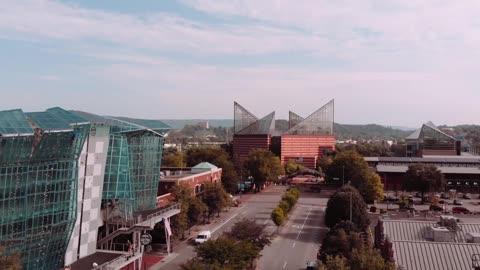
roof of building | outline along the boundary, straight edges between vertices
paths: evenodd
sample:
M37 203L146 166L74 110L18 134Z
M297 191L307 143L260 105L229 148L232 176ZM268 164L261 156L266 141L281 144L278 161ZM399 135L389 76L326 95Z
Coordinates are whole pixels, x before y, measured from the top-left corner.
M273 134L275 127L275 112L273 112L260 119L236 102L234 102L234 133L240 135L254 135Z
M195 166L191 168L193 169L208 169L213 170L218 169L218 167L208 162L202 162L198 164Z
M392 241L428 241L426 237L428 228L434 226L438 226L438 223L430 221L416 221L394 220L383 220L384 234ZM480 223L458 223L460 230L455 233L454 241L460 243L465 243L465 233L473 233L480 232Z
M34 132L32 128L28 122L25 115L21 109L16 109L12 110L0 111L0 135L11 135L24 134L28 134L32 135Z
M323 135L334 136L334 101L333 99L327 103L317 110L310 115L304 118L292 112L289 113L289 130L286 131L285 134L296 135Z
M455 167L441 166L437 166L437 169L441 171L442 173L447 174L480 174L480 168L478 167ZM376 170L377 172L388 173L406 173L408 169L408 166L383 165L380 164L376 166Z
M393 241L394 258L397 266L402 266L406 270L457 270L471 270L472 262L471 258L473 254L480 254L480 245L476 244L456 243L434 242Z
M434 122L428 121L428 122L423 124L422 127L414 131L414 132L405 138L408 140L419 140L423 133L425 128L429 128L441 134L450 138L451 139L456 140L453 137L440 130L437 126L432 123Z
M427 157L364 157L365 161L370 162L395 162L416 163L480 163L480 156L429 156Z

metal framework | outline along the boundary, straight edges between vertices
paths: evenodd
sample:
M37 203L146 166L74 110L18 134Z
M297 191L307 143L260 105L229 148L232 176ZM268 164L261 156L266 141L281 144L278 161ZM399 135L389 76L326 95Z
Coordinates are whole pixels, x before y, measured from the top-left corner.
M247 110L236 102L234 102L234 133L240 135L259 135L270 134L274 131L275 127L275 112L273 112L260 119L259 119L254 115Z
M309 116L304 119L296 114L290 111L289 118L289 123L290 129L284 134L295 135L321 135L330 136L334 135L334 100L332 100L326 104L316 111Z
M445 151L454 152L456 149L456 139L449 135L443 132L431 122L426 122L428 123L423 124L421 128L417 130L406 138L407 142L407 156L414 156L419 151L431 150L434 151Z
M110 144L108 149L104 182L103 195L102 199L106 201L106 205L115 203L120 206L121 215L127 219L132 218L132 212L155 208L159 177L163 150L164 136L170 129L167 125L160 121L152 120L135 119L122 117L100 116L83 112L75 111L76 114L92 122L100 123L104 123L110 126Z
M20 253L24 269L58 269L63 265L64 255L76 220L77 201L78 158L84 143L89 126L85 121L60 108L52 108L45 112L25 113L21 110L0 111L0 246L7 247L6 253Z

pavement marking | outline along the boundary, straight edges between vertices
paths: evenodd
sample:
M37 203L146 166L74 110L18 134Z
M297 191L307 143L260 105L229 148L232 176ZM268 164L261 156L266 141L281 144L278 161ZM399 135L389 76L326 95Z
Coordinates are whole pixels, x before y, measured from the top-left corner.
M287 264L287 261L285 261L283 267L284 270Z
M310 208L308 213L304 221L304 222L301 227L299 232L298 233L296 240L297 238L298 240L300 233L301 235L301 233L306 222L309 216L312 209L313 208Z
M234 215L228 219L223 223L214 229L213 228L212 233L214 232L230 221L231 219L235 218L238 214L238 213Z
M262 224L266 225L269 221L268 219Z
M296 242L294 242L292 248L294 248L296 244Z
M292 225L293 228L296 228L300 229L300 226L296 225Z

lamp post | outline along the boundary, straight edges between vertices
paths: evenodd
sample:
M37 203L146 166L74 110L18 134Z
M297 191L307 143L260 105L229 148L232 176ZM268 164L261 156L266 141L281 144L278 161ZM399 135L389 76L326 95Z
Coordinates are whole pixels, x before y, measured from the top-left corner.
M352 222L352 193L350 190L350 222Z
M342 165L342 186L344 186L344 165Z

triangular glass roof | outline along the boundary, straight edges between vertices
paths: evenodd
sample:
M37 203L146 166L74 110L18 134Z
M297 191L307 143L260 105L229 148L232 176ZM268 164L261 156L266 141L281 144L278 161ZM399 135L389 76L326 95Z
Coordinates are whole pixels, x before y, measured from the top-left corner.
M289 129L293 127L304 120L304 118L295 113L291 111L289 111Z
M333 124L334 126L334 100L332 100L326 104L306 118L302 121L291 127L285 134L296 135L333 135L334 133ZM294 119L299 121L299 118Z
M421 128L418 129L407 137L405 138L408 139L415 140L420 139L420 138L425 136L425 133L431 134L431 131L435 132L438 134L435 136L440 136L454 140L456 139L440 130L433 122L429 121L428 122L423 124Z
M275 128L275 112L273 112L258 120L253 123L249 126L239 131L237 134L242 135L256 135L271 134Z
M34 122L34 124L44 131L69 131L73 130L69 123L63 119L56 116L56 115L49 113L51 112L44 111L46 112L32 112L26 113L26 116Z
M236 102L234 102L234 133L236 134L242 130L250 126L258 120L258 118Z

